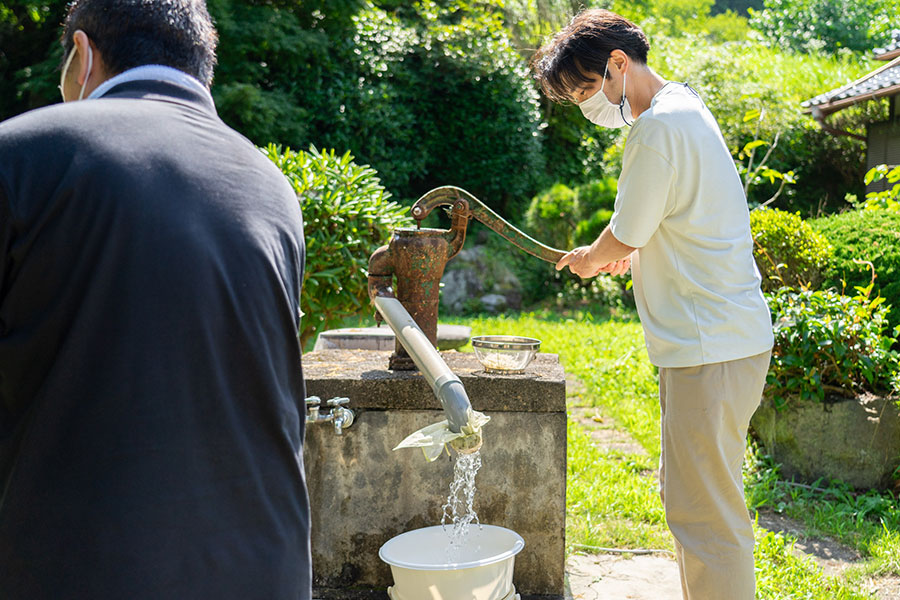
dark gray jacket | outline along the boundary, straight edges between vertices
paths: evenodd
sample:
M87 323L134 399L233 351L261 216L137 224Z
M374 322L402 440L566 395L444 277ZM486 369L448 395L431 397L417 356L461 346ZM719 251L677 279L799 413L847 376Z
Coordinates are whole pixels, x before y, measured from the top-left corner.
M250 143L219 120L210 98L172 83L137 81L114 86L103 98L38 109L0 124L0 595L3 599L307 599L310 594L309 512L302 459L304 389L297 331L304 252L301 212L293 190L277 168Z

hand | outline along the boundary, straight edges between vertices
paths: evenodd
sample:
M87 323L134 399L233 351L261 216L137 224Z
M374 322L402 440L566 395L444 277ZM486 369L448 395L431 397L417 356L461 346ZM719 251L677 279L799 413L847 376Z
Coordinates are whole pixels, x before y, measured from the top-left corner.
M612 276L624 274L630 267L631 263L631 259L630 255L622 259L605 264L600 265L594 262L591 258L591 246L582 246L574 249L562 257L556 265L556 270L562 270L565 266L569 266L571 272L583 278L588 278L593 277L602 272L607 273Z
M574 249L566 254L557 262L556 267L558 271L568 266L571 272L583 278L593 277L600 273L605 265L601 265L594 263L591 259L591 246L582 246Z
M601 268L599 271L607 273L611 276L616 276L621 275L627 272L631 265L631 257L630 255L620 260L610 263Z

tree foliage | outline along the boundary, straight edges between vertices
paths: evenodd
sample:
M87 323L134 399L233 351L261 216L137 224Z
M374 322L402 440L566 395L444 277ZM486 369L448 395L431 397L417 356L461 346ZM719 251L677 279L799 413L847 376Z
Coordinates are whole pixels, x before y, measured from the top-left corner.
M417 2L344 0L285 1L209 0L209 9L219 32L219 62L212 90L221 118L258 144L279 143L293 147L324 146L347 150L378 170L387 188L402 199L414 198L433 186L452 183L463 186L501 210L510 199L524 199L533 194L544 171L538 96L522 57L514 50L502 21L499 0L450 0ZM0 82L0 119L58 100L56 86L62 51L56 41L65 11L65 0L46 0L42 5L17 0L0 4L3 78Z
M402 198L413 198L438 185L452 183L466 188L501 210L509 200L530 194L544 168L539 133L540 115L536 91L529 81L524 63L512 47L492 2L477 5L453 1L440 4L426 0L412 5L396 2L353 4L335 15L330 4L319 19L309 20L309 9L250 4L233 0L213 0L222 39L221 65L214 92L223 118L258 143L273 141L301 147L311 143L346 149L378 170L386 187Z
M797 214L779 210L764 208L750 212L751 230L754 242L754 256L762 278L762 290L770 292L782 287L818 289L824 278L825 273L833 259L834 249L825 236L817 232Z
M0 4L0 120L30 109L59 101L60 95L57 87L62 56L62 48L58 42L61 32L60 24L66 13L66 2L62 0L46 0L42 2L30 0L6 0Z
M824 52L834 53L842 49L867 52L889 39L890 28L897 15L897 0L855 0L851 2L844 0L765 0L763 11L750 10L752 26L761 32L769 43L781 48L804 52Z
M837 210L845 206L844 198L847 193L862 193L862 179L864 172L864 143L848 137L836 137L823 131L810 117L802 112L801 102L858 78L871 69L868 59L847 53L835 56L799 54L767 47L751 41L722 44L714 43L704 36L692 35L685 38L657 37L652 51L660 74L669 79L688 82L697 90L716 118L728 145L736 156L753 140L764 140L770 143L779 137L778 146L769 157L767 166L780 173L792 172L797 184L786 187L780 199L772 206L813 215L823 210ZM887 107L884 102L871 102L844 110L829 119L832 126L865 135L865 123L886 119ZM773 196L782 182L776 178L772 183L760 181L750 192L751 205L761 204ZM752 108L759 110L759 118L744 119Z

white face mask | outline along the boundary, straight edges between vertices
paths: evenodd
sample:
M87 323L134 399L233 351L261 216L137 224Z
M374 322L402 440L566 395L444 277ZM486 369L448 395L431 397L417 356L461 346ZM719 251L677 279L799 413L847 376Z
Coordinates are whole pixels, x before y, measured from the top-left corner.
M63 101L66 102L66 100L64 88L66 75L77 50L77 49L74 45L65 63L61 73L60 83L59 88ZM92 68L92 50L88 44L88 62L87 71L85 75L83 83L80 90L78 100L82 100Z
M600 126L610 128L619 128L632 123L627 120L625 115L631 116L631 108L625 94L625 85L627 81L627 71L623 77L623 92L620 104L613 104L607 97L603 91L605 84L608 67L607 61L600 90L587 99L578 104L584 116L593 123Z

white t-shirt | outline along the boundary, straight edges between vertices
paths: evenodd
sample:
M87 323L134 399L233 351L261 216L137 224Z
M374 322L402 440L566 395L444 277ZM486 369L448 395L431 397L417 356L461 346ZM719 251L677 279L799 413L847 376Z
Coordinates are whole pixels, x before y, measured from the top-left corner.
M734 360L759 354L773 348L773 333L769 310L760 289L760 275L753 257L748 208L739 175L714 117L693 90L684 84L669 82L654 96L650 108L636 119L625 144L614 214L610 223L611 233L622 243L639 249L632 266L635 298L651 362L659 367L686 367Z

